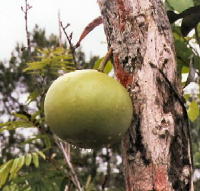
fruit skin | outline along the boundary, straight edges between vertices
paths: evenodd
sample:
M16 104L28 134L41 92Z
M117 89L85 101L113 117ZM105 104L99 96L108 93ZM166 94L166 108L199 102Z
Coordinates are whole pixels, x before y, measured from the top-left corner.
M48 124L53 132L62 139L74 145L84 148L99 148L105 146L109 146L120 142L121 138L129 127L132 119L133 112L132 103L127 91L119 82L103 73L90 69L86 70L77 70L73 72L65 74L53 82L46 95L44 105L44 110L47 124Z

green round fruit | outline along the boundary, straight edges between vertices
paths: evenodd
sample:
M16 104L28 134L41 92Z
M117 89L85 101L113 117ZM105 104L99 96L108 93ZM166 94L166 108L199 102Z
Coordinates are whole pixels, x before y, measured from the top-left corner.
M103 73L89 69L87 70L79 70L63 75L53 82L46 95L44 105L44 110L47 124L48 124L53 132L59 137L74 145L85 148L96 148L104 146L108 146L120 142L122 136L129 127L132 119L132 113L133 113L131 100L127 91L119 82Z

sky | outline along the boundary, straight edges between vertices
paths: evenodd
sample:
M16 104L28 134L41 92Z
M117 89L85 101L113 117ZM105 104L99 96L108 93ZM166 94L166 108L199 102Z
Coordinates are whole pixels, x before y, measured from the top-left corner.
M37 24L46 30L47 35L53 33L58 35L58 11L60 11L61 21L65 24L69 23L71 24L67 31L73 32L73 42L76 43L81 33L87 25L94 19L100 15L99 7L96 0L27 0L32 7L28 14L29 32L34 28L35 24ZM8 59L17 42L26 44L25 22L23 13L21 10L21 6L24 6L25 2L24 0L7 0L5 1L1 0L0 7L0 27L1 25L0 34L0 60ZM104 33L102 25L94 29L84 40L81 45L83 50L86 54L88 59L92 55L98 55L103 56L106 52L107 47ZM64 34L62 37L64 38Z

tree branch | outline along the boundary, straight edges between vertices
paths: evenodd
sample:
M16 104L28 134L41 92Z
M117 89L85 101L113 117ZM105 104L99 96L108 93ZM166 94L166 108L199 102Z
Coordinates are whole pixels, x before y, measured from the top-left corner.
M67 24L65 27L62 22L63 21L60 21L60 25L66 37L69 44L73 59L75 66L77 67L76 55L75 48L73 45L72 40L73 33L71 33L68 35L66 31L66 30L70 25L71 24Z
M28 0L25 0L25 7L21 7L21 11L22 10L24 14L25 23L25 27L27 42L28 52L30 55L31 50L31 46L30 35L28 28L28 11L33 7L28 4Z
M75 186L78 190L79 191L83 191L82 187L81 186L80 182L76 173L72 164L70 160L70 145L67 143L65 143L57 137L55 135L55 139L58 146L62 152L64 156L66 162L70 170L71 174L72 181Z

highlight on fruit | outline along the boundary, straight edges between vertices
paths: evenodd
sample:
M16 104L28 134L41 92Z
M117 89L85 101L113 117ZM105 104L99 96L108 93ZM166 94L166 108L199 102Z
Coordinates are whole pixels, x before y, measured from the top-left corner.
M100 148L104 146L110 146L119 143L122 137L131 124L133 112L131 100L127 91L118 81L103 73L92 69L88 69L86 70L78 70L65 74L54 81L47 92L44 103L45 119L51 130L60 138L76 146L84 148Z

